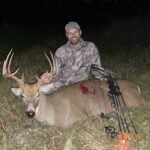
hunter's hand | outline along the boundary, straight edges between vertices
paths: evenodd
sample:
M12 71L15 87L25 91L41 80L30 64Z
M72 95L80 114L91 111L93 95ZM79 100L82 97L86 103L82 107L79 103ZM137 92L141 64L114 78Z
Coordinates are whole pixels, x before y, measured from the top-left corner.
M40 76L42 77L40 77L43 83L46 84L50 83L53 79L54 77L50 74L47 72L44 73Z

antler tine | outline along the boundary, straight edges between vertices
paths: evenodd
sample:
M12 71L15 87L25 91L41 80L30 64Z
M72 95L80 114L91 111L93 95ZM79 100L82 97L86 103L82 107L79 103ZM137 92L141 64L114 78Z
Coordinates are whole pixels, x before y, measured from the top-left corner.
M4 78L11 78L15 80L20 83L21 82L22 82L20 78L16 77L15 75L19 70L19 68L15 71L12 73L11 74L10 68L11 64L14 54L15 53L11 51L13 50L11 49L6 58L4 61L3 65L3 69L2 73Z
M49 62L51 71L49 73L53 75L51 76L56 76L58 74L58 70L57 63L55 60L53 55L51 51L50 50L50 54L52 61L50 59L46 53L44 53L46 57L46 58L48 61Z
M46 53L43 54L45 55L47 60L48 60L50 67L51 71L49 72L52 72L53 66L53 65L50 59Z
M56 60L55 62L54 57L51 51L50 50L50 54L52 59L53 69L53 73L56 73Z
M7 56L5 60L4 60L2 73L5 78L6 76L8 71L7 70L7 63L11 53L12 53L12 49L11 49Z
M10 57L8 64L8 73L12 75L10 76L14 76L19 70L19 68L16 69L16 72L15 70L12 74L10 70L11 63L14 55L14 51ZM12 49L11 50L12 52Z
M53 72L55 77L57 75L59 71L58 72L58 67L57 62L53 55L51 51L50 50L50 54L52 59L53 67Z
M59 73L57 61L55 59L56 70L56 74L58 74Z

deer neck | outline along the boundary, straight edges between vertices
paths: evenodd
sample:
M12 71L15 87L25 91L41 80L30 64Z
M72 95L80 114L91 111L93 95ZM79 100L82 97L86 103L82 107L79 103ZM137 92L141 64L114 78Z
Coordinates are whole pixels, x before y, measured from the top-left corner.
M54 110L53 103L51 103L51 102L48 95L46 95L42 93L41 92L40 97L39 104L36 109L36 113L35 118L37 121L43 122L47 121L49 124L53 125L55 124L55 120L54 117L55 119Z

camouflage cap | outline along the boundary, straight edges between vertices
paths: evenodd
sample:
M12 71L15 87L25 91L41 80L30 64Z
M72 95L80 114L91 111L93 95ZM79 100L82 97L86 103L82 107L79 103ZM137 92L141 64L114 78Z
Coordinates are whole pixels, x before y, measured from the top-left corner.
M68 23L67 23L65 27L65 31L67 31L73 28L75 28L79 30L80 30L80 27L78 23L73 21L72 21Z

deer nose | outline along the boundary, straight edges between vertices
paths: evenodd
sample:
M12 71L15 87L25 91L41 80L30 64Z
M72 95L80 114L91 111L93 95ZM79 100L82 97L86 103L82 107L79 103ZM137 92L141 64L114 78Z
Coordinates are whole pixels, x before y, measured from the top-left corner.
M31 118L34 117L35 113L35 112L31 110L26 112L27 116Z

